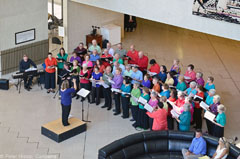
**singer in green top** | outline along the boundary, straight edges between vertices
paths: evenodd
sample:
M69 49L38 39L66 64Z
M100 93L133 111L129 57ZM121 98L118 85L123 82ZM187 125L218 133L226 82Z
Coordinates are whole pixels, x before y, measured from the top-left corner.
M64 62L67 62L68 55L65 51L64 48L60 48L59 53L57 55L57 59L56 57L57 61L57 69L58 73L57 71L58 74L59 76L60 75L64 67ZM58 81L56 82L59 84L61 79L60 78L58 75Z
M139 84L137 83L136 82L133 86L133 88L131 92L131 96L132 96L130 99L131 106L131 110L133 118L134 119L129 120L131 121L135 121L137 120L138 110L138 102L134 101L134 100L133 96L134 97L138 99L141 95L141 92L139 88Z

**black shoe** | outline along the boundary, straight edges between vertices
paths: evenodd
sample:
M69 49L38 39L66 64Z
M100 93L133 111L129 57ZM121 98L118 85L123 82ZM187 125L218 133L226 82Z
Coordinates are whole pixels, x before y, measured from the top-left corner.
M55 90L50 91L53 93L55 93Z
M32 89L30 86L27 88Z
M82 102L86 99L83 98L81 98L81 102Z
M120 113L115 112L113 115L119 115Z
M125 119L129 118L122 115L121 117L124 119Z
M91 101L90 104L96 103L95 102L95 101Z
M81 97L79 96L77 96L76 99L77 100Z
M131 125L135 128L137 127L137 123L136 122Z
M109 107L104 105L102 106L101 107L101 108L105 108Z
M129 120L131 121L136 121L133 119L133 118Z
M66 124L62 124L65 126L69 126L71 124L68 123Z
M50 93L50 90L47 90L47 93Z
M107 109L108 111L111 110L111 107L108 107Z
M24 88L28 91L29 91L31 90L27 87Z

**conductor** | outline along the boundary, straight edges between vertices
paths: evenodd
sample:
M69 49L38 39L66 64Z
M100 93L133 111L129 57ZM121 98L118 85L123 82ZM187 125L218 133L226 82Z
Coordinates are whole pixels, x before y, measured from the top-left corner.
M60 93L61 97L62 113L62 122L63 126L67 126L70 125L68 121L68 117L70 113L72 100L72 96L71 95L77 90L76 79L73 79L73 88L69 88L69 82L68 80L64 80L62 83Z

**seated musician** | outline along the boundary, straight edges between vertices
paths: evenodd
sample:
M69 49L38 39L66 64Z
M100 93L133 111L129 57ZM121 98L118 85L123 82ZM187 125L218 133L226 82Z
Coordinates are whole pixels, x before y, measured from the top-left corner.
M96 39L93 39L92 41L92 45L90 46L88 50L91 52L93 52L95 49L99 55L101 53L101 49L99 45L97 43Z
M144 55L143 51L140 51L138 54L138 60L137 64L139 67L140 71L143 71L144 74L146 74L146 72L148 65L148 57Z
M31 65L35 68L37 68L36 64L30 59L26 56L28 55L24 55L22 60L20 62L19 68L20 72L25 72L25 70L29 69ZM25 76L23 77L24 83L24 88L29 91L29 90L33 88L29 87L31 86L33 77L31 76Z
M85 54L87 54L87 50L84 48L84 44L82 42L78 44L80 45L78 47L74 49L74 52L78 53L77 54L81 59L83 62Z
M128 64L137 64L138 62L138 52L139 51L135 50L135 46L133 44L132 46L131 44L130 49L127 53L127 55L125 59L128 60Z
M160 66L156 63L155 59L151 59L149 63L150 63L150 66L149 70L150 72L154 72L158 74L159 74L160 70Z
M96 60L100 59L100 55L99 57L97 50L95 48L92 52L92 54L90 56L90 61L92 61L95 65L96 61Z
M184 77L188 77L190 79L185 79L186 82L189 83L192 81L194 81L196 78L196 72L194 70L194 65L190 64L189 64L187 68L187 70L185 74L184 73Z
M110 64L112 60L113 56L110 54L109 53L108 49L104 49L104 52L102 53L105 53L101 56L102 62L105 67L110 66L112 65Z
M75 51L74 50L73 55L70 59L70 63L73 63L74 60L77 60L80 65L82 64L82 61L80 57L78 55L77 57L77 52Z

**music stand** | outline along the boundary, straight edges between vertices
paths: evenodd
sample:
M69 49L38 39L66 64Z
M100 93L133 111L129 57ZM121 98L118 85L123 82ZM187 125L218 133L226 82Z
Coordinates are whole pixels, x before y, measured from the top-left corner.
M86 98L90 93L90 91L83 88L81 89L76 93L83 98ZM87 122L92 122L90 121L84 120L84 109L83 100L82 102L82 121Z

